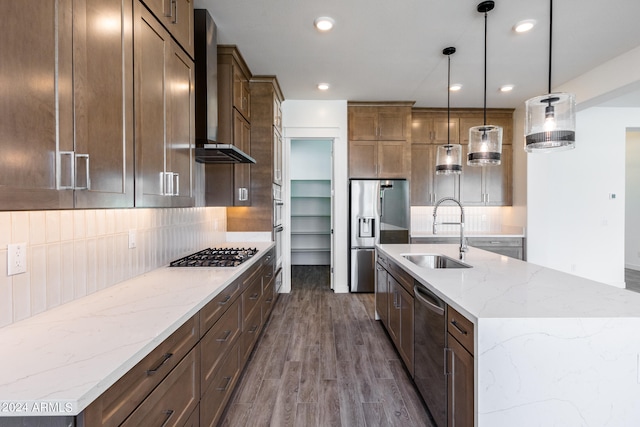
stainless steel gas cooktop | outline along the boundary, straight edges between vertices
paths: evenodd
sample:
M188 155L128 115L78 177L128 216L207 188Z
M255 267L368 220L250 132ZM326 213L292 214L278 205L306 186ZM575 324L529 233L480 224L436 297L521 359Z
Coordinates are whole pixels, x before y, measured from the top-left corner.
M208 248L174 261L169 264L170 267L236 267L253 256L259 251L255 248Z

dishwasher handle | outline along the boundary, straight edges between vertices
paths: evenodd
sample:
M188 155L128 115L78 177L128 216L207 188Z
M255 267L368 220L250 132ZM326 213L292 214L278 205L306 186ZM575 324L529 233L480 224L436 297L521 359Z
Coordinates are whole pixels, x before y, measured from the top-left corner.
M414 291L415 297L425 305L429 309L435 313L440 316L444 316L445 312L444 302L434 295L424 287L418 285L414 285Z

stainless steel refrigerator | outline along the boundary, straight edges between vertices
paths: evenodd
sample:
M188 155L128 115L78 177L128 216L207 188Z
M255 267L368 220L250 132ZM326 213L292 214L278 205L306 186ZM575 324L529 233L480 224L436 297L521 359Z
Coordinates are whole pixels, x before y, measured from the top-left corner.
M349 211L350 219L349 223L350 243L350 292L375 292L375 243L409 243L409 220L410 216L409 187L407 180L350 180L350 207Z

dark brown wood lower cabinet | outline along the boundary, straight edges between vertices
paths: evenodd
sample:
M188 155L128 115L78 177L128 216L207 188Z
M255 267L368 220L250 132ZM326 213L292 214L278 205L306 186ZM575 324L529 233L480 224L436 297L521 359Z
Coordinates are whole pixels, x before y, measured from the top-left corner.
M448 427L472 427L474 424L474 358L450 333L448 336L448 348L449 348L447 361L448 383Z
M238 342L228 353L225 360L201 398L200 405L200 418L201 426L215 426L217 423L236 384L240 374L241 369L240 360L240 347Z
M185 357L131 415L121 426L126 427L137 427L145 425L160 425L168 427L177 426L183 426L191 416L199 401L200 379L200 372L199 347L197 346Z

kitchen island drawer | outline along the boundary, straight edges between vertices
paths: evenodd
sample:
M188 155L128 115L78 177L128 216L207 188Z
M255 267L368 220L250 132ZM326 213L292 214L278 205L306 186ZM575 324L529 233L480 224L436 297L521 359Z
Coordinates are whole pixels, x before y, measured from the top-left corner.
M240 375L239 350L239 344L236 344L229 352L224 361L203 394L200 404L200 418L201 426L215 426L220 417Z
M199 315L196 314L157 347L83 411L82 416L85 426L119 426L149 394L196 344L199 338Z
M472 356L474 353L474 326L472 322L449 305L447 312L447 330Z
M224 358L238 339L241 332L241 319L240 300L237 299L205 336L201 339L201 349L202 391L204 392L213 379L214 375Z
M131 415L121 426L125 427L156 426L182 426L186 423L197 406L200 398L199 349L196 347L185 357Z
M229 285L218 295L201 309L201 336L204 336L207 332L216 322L241 293L241 279L238 279Z
M387 270L398 282L413 298L414 295L414 280L412 276L391 260L388 260Z

